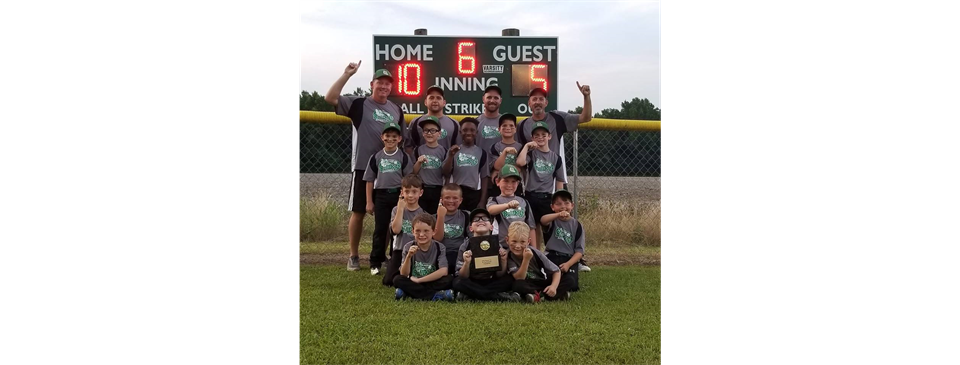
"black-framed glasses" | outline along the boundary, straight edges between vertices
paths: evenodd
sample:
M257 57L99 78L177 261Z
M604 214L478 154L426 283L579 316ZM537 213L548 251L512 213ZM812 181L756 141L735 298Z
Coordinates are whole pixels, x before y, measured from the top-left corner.
M479 216L473 218L472 222L489 222L490 220L490 218L483 216Z
M425 129L422 131L426 134L434 134L439 132L441 130L437 129Z

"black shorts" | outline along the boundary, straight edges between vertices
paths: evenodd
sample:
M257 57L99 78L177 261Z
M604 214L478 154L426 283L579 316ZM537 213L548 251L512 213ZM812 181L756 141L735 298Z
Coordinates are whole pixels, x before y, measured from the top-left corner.
M424 211L432 215L436 214L438 206L441 200L442 186L434 186L424 185L421 196L419 199L419 204Z
M365 213L366 211L366 181L363 180L363 175L365 171L361 170L355 170L353 176L351 183L351 188L348 200L348 210L352 212Z
M481 202L480 201L482 193L480 190L475 190L465 186L461 185L462 195L462 201L458 209L469 211L476 209Z
M551 203L552 194L539 192L526 192L524 197L529 203L535 219L535 224L541 224L540 222L542 217L547 214L553 213ZM545 231L547 227L543 227Z

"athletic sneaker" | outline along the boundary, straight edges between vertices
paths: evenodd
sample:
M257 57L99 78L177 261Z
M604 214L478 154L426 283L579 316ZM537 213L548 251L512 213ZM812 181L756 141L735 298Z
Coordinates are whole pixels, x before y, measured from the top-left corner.
M373 266L371 266L370 272L372 273L370 274L375 276L380 274L380 267L379 265L375 267Z
M526 294L524 297L524 301L528 303L535 303L540 302L540 297L539 292L535 292L534 294Z
M449 289L441 291L439 291L433 296L432 301L438 301L443 300L450 301L454 301L453 291Z
M462 292L458 292L456 296L455 301L459 302L469 300L470 298L466 293Z
M580 265L579 263L579 271L582 272L589 272L591 271L590 267L586 265L581 263Z
M566 292L565 299L568 300L571 298L571 294L568 290L568 292Z
M395 292L395 300L400 300L405 298L406 297L405 294L402 289L398 288L397 288Z
M521 299L519 293L515 292L499 292L501 293L497 293L498 299L502 301L513 302L519 302Z
M347 270L350 271L359 271L360 269L359 259L358 255L353 257L348 258Z

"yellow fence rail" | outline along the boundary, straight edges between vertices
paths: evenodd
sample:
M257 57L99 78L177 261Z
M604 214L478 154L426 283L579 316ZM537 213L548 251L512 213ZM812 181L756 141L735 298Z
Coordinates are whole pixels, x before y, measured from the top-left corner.
M589 122L581 125L579 129L606 130L629 131L660 131L661 122L658 120L629 120L598 118L594 118ZM337 115L333 112L304 111L300 111L300 122L327 124L350 124L350 119L344 116ZM405 114L405 119L408 123L421 115L419 114ZM450 115L448 116L458 121L466 117L477 117L472 115ZM521 120L528 118L522 116L517 118Z

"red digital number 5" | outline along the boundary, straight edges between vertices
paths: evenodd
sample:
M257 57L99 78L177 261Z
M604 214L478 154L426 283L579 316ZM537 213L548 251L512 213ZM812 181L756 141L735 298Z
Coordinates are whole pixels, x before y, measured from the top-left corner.
M530 68L530 73L531 87L535 87L533 83L540 83L542 84L541 88L548 92L547 71L547 66L542 64L533 64ZM538 70L543 70L539 72Z

